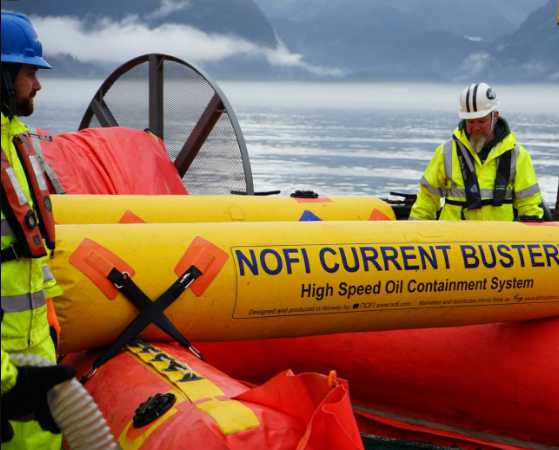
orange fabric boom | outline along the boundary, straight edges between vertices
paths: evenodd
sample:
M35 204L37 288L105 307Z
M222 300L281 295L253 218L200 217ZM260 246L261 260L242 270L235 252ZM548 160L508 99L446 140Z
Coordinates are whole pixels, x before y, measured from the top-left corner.
M118 355L99 368L95 375L85 384L105 416L122 449L171 449L186 448L212 450L230 449L249 450L357 450L363 447L352 411L346 384L335 377L309 373L296 375L289 371L281 373L262 385L251 389L196 358L186 350L176 345L159 343L151 344L136 342L128 347L128 351ZM147 423L141 422L139 414L134 418L139 406L157 394L172 394L175 403L157 419ZM65 362L77 366L81 374L89 368L94 356L79 354L66 358Z
M52 140L42 139L41 146L45 158L58 177L65 192L77 194L187 194L187 191L167 154L163 141L155 135L145 131L121 127L95 128L57 134Z

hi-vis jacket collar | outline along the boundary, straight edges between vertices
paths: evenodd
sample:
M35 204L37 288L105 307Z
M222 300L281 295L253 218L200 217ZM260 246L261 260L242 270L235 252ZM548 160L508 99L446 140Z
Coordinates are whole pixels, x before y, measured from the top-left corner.
M27 131L27 126L15 115L11 120L1 112L1 123L2 135L9 132L12 134L19 134L23 133Z
M1 126L2 144L7 146L14 136L28 132L27 131L27 127L19 118L14 116L11 120L1 112ZM14 164L13 163L12 159L13 155L11 152L6 152L10 164Z
M486 162L487 163L492 160L497 158L507 151L513 149L517 142L517 139L515 133L509 131L498 143L496 143L489 153ZM460 125L453 131L453 135L465 146L472 155L477 164L482 165L481 161L476 151L472 147L467 135L464 127Z

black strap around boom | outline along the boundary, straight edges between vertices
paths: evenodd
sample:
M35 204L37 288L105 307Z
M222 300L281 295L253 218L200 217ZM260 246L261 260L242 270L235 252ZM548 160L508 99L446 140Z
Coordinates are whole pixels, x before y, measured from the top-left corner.
M115 268L106 276L120 292L127 298L140 310L140 314L133 320L117 338L94 362L90 371L81 380L83 384L94 374L96 370L119 352L121 348L127 345L141 333L149 324L153 323L166 333L192 352L198 358L203 359L201 352L195 348L187 338L183 336L180 332L164 314L164 310L172 304L202 273L194 266L190 266L170 287L153 302L134 282L129 275Z

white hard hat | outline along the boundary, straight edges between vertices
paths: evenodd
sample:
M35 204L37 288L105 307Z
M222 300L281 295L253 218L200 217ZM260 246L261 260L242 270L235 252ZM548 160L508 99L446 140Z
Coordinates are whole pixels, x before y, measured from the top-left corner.
M493 90L488 84L481 82L483 83L472 84L463 90L460 97L460 104L459 117L462 119L474 119L483 117L487 115L491 112L497 110L498 104L495 92Z

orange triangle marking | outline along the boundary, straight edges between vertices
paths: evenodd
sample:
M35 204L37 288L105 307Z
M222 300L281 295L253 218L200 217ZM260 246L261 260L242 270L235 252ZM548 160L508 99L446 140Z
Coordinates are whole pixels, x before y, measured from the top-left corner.
M390 220L392 219L379 210L375 208L376 209L373 209L370 215L368 220L371 221L378 221L383 220L381 221Z
M140 217L135 214L129 210L126 210L122 216L119 221L119 223L123 224L134 223L145 223L145 221Z

